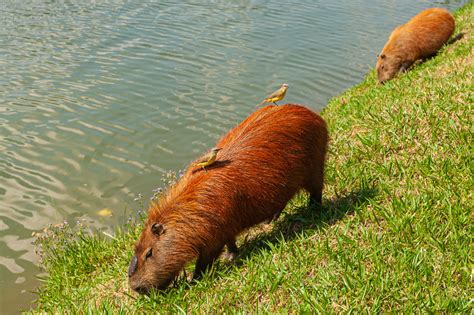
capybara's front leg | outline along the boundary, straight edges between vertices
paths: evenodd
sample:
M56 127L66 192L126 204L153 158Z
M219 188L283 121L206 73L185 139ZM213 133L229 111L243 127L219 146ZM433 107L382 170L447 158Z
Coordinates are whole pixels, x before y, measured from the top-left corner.
M399 73L403 73L408 71L408 70L412 65L415 62L413 61L407 61L403 62L399 70Z
M199 254L199 256L196 262L196 265L193 277L193 280L197 280L201 278L203 273L207 271L214 262L219 256L223 248L223 244L222 246L208 250L205 250Z

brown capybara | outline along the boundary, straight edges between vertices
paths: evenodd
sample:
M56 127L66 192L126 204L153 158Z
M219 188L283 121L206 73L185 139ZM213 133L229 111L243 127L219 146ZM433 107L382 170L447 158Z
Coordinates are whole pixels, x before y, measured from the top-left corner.
M300 105L287 104L282 106L266 106L256 111L219 140L216 146L221 148L214 163L204 170L199 167L191 166L174 186L170 188L160 200L150 206L147 220L135 249L135 253L128 270L130 287L140 293L147 293L151 288L164 289L175 278L187 263L197 257L194 277L198 278L213 262L219 256L226 243L231 254L236 252L235 239L238 234L248 228L265 221L269 221L278 216L292 197L302 188L308 191L313 202L321 203L323 184L323 172L328 136L325 122L319 115Z
M405 24L394 29L378 57L376 68L379 82L383 83L394 78L397 73L405 71L418 59L424 59L433 56L446 43L447 43L455 28L455 22L453 17L448 10L440 8L431 8L421 12Z

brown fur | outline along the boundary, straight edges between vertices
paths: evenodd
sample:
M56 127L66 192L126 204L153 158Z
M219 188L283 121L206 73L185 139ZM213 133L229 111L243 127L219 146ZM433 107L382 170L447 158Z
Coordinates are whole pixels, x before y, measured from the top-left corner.
M135 249L135 255L129 268L129 281L132 288L144 294L152 288L165 288L178 274L188 262L198 256L194 276L197 277L210 266L219 255L226 243L231 252L236 252L235 239L238 234L250 227L278 216L292 197L302 188L306 189L314 201L321 203L323 184L323 170L328 137L325 122L320 116L303 106L289 104L281 106L266 106L253 113L219 140L216 146L222 148L215 163L207 167L207 172L199 168L191 166L177 184L170 189L164 197L150 207L147 221ZM151 248L151 255L147 256Z
M453 17L448 10L438 8L431 8L421 12L405 24L395 28L379 55L376 67L379 82L383 83L394 78L397 73L405 71L418 59L424 59L433 56L447 42L454 31L455 27L455 22Z

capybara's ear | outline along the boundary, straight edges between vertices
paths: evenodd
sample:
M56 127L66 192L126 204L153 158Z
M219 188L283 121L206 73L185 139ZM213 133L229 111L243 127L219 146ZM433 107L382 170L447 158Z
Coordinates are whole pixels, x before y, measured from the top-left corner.
M165 230L163 224L159 223L153 223L151 227L151 229L152 233L158 236L164 233Z
M385 54L381 54L380 57L382 59L386 58L386 55Z

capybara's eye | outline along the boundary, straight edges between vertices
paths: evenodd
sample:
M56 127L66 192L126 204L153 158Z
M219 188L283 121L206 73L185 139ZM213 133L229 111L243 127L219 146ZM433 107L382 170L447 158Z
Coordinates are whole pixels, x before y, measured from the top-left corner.
M146 254L146 258L148 258L152 256L152 248L150 248Z

